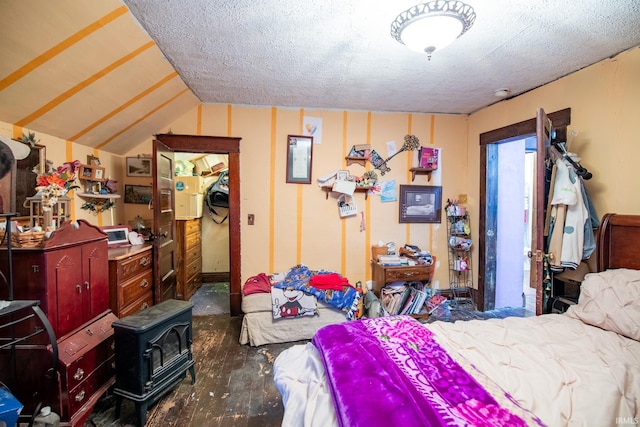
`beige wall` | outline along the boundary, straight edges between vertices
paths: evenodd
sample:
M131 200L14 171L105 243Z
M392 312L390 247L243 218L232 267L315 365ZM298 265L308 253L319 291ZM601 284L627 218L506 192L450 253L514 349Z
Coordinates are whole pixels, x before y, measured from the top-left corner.
M466 179L466 116L415 114L398 114L269 108L217 105L205 105L195 109L171 124L170 129L175 134L204 134L218 136L242 137L240 161L241 189L242 280L261 272L285 271L300 262L314 269L324 268L341 272L353 283L370 279L370 246L381 240L385 242L394 241L398 247L410 242L430 251L444 262L435 279L446 287L446 230L439 224L398 224L398 203L382 203L379 197L356 193L355 197L359 212L365 212L366 230L360 231L361 215L340 219L335 198L327 197L316 183L317 177L338 169L348 169L352 175L362 175L367 169L357 165L346 167L345 156L354 144L368 143L385 158L387 153L386 143L393 140L400 149L407 133L416 134L421 144L442 148L442 166L429 183L426 176L416 176L414 185L445 185L442 198L457 198L459 193L464 191ZM301 134L302 119L304 115L322 118L322 141L313 148L312 185L286 184L286 140L288 134ZM386 180L396 180L397 185L412 183L408 170L417 160L417 152L404 152L390 160L391 172L379 177ZM214 248L226 251L226 246L208 244L203 250L204 263L227 255L215 252ZM202 242L215 242L220 238L205 231ZM247 225L247 214L255 214L255 226ZM212 266L210 271L226 271L223 266ZM152 146L148 140L143 151ZM204 217L205 226L212 221ZM211 233L220 227L211 227Z
M640 129L640 48L635 48L612 58L608 59L518 97L495 104L469 116L468 145L469 180L467 185L470 196L469 203L473 223L478 224L479 162L479 134L535 117L538 108L543 108L547 113L571 107L571 123L567 130L577 132L571 143L570 149L581 157L581 162L593 175L593 179L585 181L585 185L600 217L609 212L635 214L640 214L640 198L638 194L640 147L639 141ZM474 260L477 261L477 252L474 251Z
M42 133L35 130L17 127L0 121L0 134L16 139L21 139L22 134L35 133L38 144L45 147L47 159L53 162L55 168L68 161L78 160L85 164L87 160L87 155L97 156L105 170L105 176L118 181L118 193L122 194L124 188L121 178L124 174L123 165L120 156L91 148ZM78 191L68 193L71 197L71 207L72 219L84 219L99 226L117 224L122 223L124 216L124 207L121 199L117 199L115 207L101 214L95 214L90 211L81 209L85 200L74 194Z
M599 212L640 213L640 199L637 194L640 123L640 49L636 48L513 99L498 103L468 116L290 109L219 105L205 105L194 109L158 132L241 137L241 186L242 280L261 272L283 271L300 262L312 267L336 270L346 275L352 282L369 280L370 245L379 241L416 244L439 258L435 281L440 287L447 288L446 256L446 231L443 224L398 224L398 203L381 203L379 197L356 193L357 210L365 212L367 230L360 232L360 216L340 219L335 200L327 199L315 183L317 177L334 170L345 168L344 156L353 144L368 143L385 158L387 141L393 140L400 147L406 134L415 134L423 144L442 148L441 167L429 183L425 176L417 176L414 185L443 185L443 200L468 193L473 226L478 223L479 161L479 134L534 117L539 106L550 112L569 107L573 110L570 129L578 132L570 148L582 157L582 162L595 176L585 184ZM313 183L309 185L286 184L285 179L287 134L300 134L303 115L323 118L322 144L314 145ZM121 194L125 183L149 185L150 179L125 177L123 158L89 150L80 145L37 133L47 150L47 156L57 165L66 160L85 159L87 154L98 155L107 169L107 175L118 178ZM398 185L411 183L408 171L414 154L402 153L390 161L391 172L379 178L396 180ZM124 205L120 199L114 212L114 223L123 223L138 215L149 217L147 207L137 205ZM79 209L80 199L75 197L75 217L110 224L110 215L94 216ZM151 153L150 138L127 155ZM0 123L0 134L14 136L17 130L7 123ZM356 164L347 168L355 175L360 175L366 170ZM249 212L255 215L255 226L246 225ZM219 255L206 253L212 245L205 245L205 258Z

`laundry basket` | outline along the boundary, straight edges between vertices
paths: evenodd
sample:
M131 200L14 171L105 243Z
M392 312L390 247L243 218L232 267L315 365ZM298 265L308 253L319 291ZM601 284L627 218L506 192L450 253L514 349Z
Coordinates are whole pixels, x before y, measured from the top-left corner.
M352 216L357 214L357 207L355 201L352 196L345 194L341 194L338 198L338 205L339 209L340 217L345 217Z

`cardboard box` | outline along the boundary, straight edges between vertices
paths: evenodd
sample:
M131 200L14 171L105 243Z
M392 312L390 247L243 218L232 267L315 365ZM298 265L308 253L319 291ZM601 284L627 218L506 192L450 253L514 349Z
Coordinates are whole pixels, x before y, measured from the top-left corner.
M203 194L198 194L180 193L176 192L175 197L175 220L184 220L197 218L201 218L202 216L204 201Z
M176 194L203 194L205 190L204 185L204 178L200 176L174 176L174 182Z

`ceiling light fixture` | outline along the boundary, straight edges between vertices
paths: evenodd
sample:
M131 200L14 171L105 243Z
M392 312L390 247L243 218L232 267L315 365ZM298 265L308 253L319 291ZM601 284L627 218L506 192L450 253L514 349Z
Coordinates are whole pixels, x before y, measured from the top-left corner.
M468 30L474 23L476 16L474 9L470 6L460 1L448 0L436 0L414 6L399 14L391 24L391 36L409 48L416 51L426 53L429 59L434 51L439 50L449 45Z

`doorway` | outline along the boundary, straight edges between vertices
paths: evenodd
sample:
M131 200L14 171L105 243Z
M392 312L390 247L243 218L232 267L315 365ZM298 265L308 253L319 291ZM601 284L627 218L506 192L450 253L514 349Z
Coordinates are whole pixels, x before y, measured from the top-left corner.
M499 234L498 225L504 219L498 216L498 186L499 178L498 157L500 153L498 146L502 143L532 138L535 142L536 152L544 153L552 128L559 138L566 136L566 128L570 123L571 110L568 108L545 115L541 108L538 112L537 117L521 122L480 134L480 169L479 216L478 265L484 266L478 270L478 295L474 298L479 311L491 310L495 308L496 300L496 288L498 269L498 259L502 257L497 251ZM536 314L542 314L542 262L544 242L543 230L544 218L544 156L535 155L533 188L529 200L532 207L526 220L531 226L532 256L531 262L530 280L536 291ZM520 199L520 204L516 207L522 223L524 200ZM524 240L518 239L517 251L518 257L524 247ZM519 237L525 234L524 228L521 235L518 230ZM507 239L512 230L507 230ZM523 283L526 277L516 283ZM516 306L522 306L522 299ZM522 260L516 264L520 268ZM522 186L518 191L523 193ZM505 234L504 229L500 236ZM521 268L522 273L526 270Z
M240 194L239 145L241 138L168 134L156 135L156 138L176 153L186 153L219 154L228 156L229 198L228 226L229 234L228 252L229 258L229 309L231 317L241 315L241 264L240 241Z
M188 299L194 303L193 312L194 316L229 314L230 295L229 272L229 223L225 217L228 208L214 208L213 213L209 208L206 200L208 196L207 189L228 173L228 155L223 154L176 152L174 156L175 160L175 218L178 230L182 230L195 219L200 223L199 231L200 239L198 254L193 253L193 250L185 249L188 254L181 254L194 259L190 261L178 262L179 268L184 268L185 274L178 270L178 280L193 283L199 283L199 288L194 292L193 288L178 284L178 290L190 290L189 295L178 295L178 299ZM198 278L190 275L197 274Z
M500 141L488 147L487 176L487 198L496 201L490 204L495 207L495 212L491 212L488 216L495 215L495 248L495 298L492 309L524 307L535 313L535 288L530 287L530 262L527 255L531 250L532 234L531 218L535 176L536 142L535 135L510 140Z

